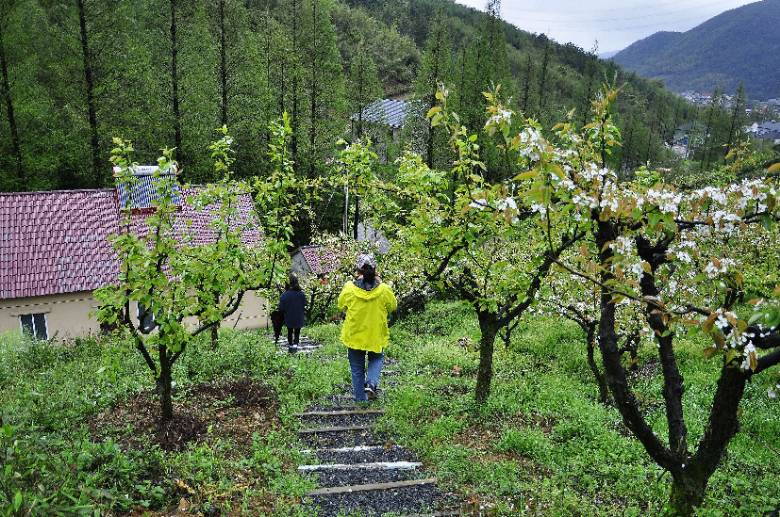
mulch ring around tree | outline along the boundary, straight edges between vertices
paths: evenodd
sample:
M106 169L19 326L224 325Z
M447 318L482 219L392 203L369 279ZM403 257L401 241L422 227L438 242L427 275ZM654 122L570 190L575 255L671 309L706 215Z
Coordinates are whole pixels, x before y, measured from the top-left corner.
M278 400L273 389L263 383L247 378L243 378L198 384L174 391L174 419L164 424L160 425L160 401L155 391L144 391L123 400L93 417L89 423L91 434L97 440L112 438L124 449L143 450L154 444L167 451L181 451L190 443L208 442L216 438L228 439L236 445L237 451L251 447L253 433L265 434L268 430L278 426Z

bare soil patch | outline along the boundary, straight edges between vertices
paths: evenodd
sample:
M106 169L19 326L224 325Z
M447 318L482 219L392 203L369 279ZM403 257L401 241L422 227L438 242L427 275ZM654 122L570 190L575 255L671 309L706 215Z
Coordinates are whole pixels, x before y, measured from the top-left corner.
M174 393L174 419L161 425L159 399L154 391L143 391L124 400L94 416L89 423L91 434L97 440L112 438L124 449L142 450L156 444L166 451L181 451L189 444L205 442L218 438L228 439L235 443L237 452L250 448L253 433L264 433L277 426L278 401L274 390L263 383L247 378L212 382L187 387Z

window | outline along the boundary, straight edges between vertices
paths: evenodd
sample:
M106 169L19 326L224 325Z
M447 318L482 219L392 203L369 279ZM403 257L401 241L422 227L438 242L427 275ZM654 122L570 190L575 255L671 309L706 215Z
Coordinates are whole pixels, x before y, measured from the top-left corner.
M36 339L44 340L48 339L48 331L45 313L37 313L35 314L29 314L21 315L20 318L21 327L23 332Z

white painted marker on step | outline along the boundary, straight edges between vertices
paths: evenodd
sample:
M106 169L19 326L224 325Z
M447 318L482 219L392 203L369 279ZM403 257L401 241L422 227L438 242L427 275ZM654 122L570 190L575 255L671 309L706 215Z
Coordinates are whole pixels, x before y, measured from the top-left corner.
M298 471L307 471L338 470L413 470L419 468L423 464L418 462L398 461L400 462L377 462L349 464L331 464L303 465L298 467Z

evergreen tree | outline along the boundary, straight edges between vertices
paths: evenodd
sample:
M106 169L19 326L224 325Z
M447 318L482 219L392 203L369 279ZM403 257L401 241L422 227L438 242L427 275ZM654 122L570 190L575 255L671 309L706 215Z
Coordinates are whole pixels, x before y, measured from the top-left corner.
M89 35L85 0L77 0L80 39L82 48L83 70L86 103L88 111L88 117L90 129L90 145L92 153L92 164L93 184L97 186L102 185L103 181L101 170L100 150L98 133L95 94L95 79L93 71L93 62L92 53L89 44Z
M726 146L726 155L724 155L724 161L726 156L730 152L735 143L739 141L739 137L745 116L746 100L744 85L740 83L737 90L736 96L734 97Z
M210 179L213 169L213 162L207 150L210 142L214 141L214 129L220 125L220 104L219 83L217 71L219 59L216 41L210 29L211 22L207 6L210 0L191 0L190 2L180 3L179 40L179 62L182 132L182 148L179 155L187 158L182 170L185 179L194 182L204 182Z
M550 45L545 37L545 44L539 79L539 101L537 115L541 116L544 112L548 95L547 87L548 73Z
M523 94L521 108L522 112L527 115L529 112L531 100L530 96L531 94L531 84L533 80L533 68L531 55L530 52L527 56L525 76L524 81Z
M303 9L302 54L305 82L305 94L307 101L306 121L307 145L305 156L305 169L310 177L314 177L319 173L326 154L331 151L339 135L343 133L346 108L344 85L344 76L334 28L331 19L331 0L306 0Z
M451 39L443 16L439 15L434 19L431 30L422 59L422 65L416 81L415 88L416 97L422 101L425 113L437 104L436 93L441 85L449 86L452 80L452 52L450 43ZM432 168L438 165L436 153L437 149L446 150L446 135L440 130L428 125L426 139L426 158L428 166Z
M347 91L348 89L349 110L353 117L352 122L353 136L360 138L364 135L363 112L368 105L382 96L383 92L375 63L361 43L354 55L349 69Z
M178 58L179 47L177 39L177 8L178 0L170 0L170 57L170 72L172 88L171 95L171 99L174 128L174 146L177 151L177 157L180 164L185 163L182 152L182 138L179 87Z
M2 74L1 80L2 94L5 106L8 123L12 149L15 160L17 180L16 188L24 191L27 187L27 183L23 166L22 154L15 114L13 101L8 72L8 64L5 47L5 26L7 22L11 5L10 2L4 1L0 3L0 70Z

